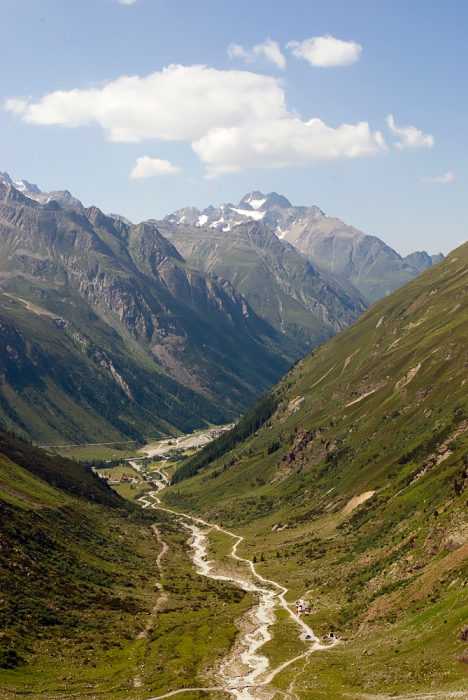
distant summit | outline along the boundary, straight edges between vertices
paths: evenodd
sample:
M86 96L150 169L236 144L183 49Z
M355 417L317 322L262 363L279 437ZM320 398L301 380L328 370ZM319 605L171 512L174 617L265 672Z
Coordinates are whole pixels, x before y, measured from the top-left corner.
M5 182L9 184L17 189L21 192L26 195L31 194L41 194L41 190L36 185L28 182L27 180L17 181L12 180L8 173L4 170L0 170L0 182Z
M25 180L17 181L13 180L6 171L0 170L0 182L5 182L14 187L23 194L28 197L43 204L47 204L54 201L64 206L70 206L77 209L84 209L83 205L80 200L72 196L68 190L63 190L47 192L42 192L37 185L32 184Z
M117 221L123 223L127 225L133 225L131 221L127 218L121 215L117 214L110 213L107 216L115 221Z
M444 257L442 253L437 254L429 256L426 251L417 251L413 253L404 257L403 260L409 264L412 265L422 272L425 269L441 261Z
M166 216L164 220L173 224L183 224L215 228L225 232L229 231L232 227L252 220L257 221L263 220L274 231L277 227L277 219L283 219L282 210L294 209L287 198L274 192L265 195L257 191L244 195L237 206L231 203L222 204L216 208L211 205L202 211L194 207L186 207ZM272 216L272 212L275 212L279 210L278 216Z
M257 191L255 191L243 197L239 205L240 206L249 206L256 210L261 209L267 210L276 206L282 208L291 208L292 205L287 198L274 192L269 193L267 196Z
M224 203L216 208L210 206L202 212L194 207L186 207L166 216L165 221L174 225L186 225L217 229L225 233L242 224L252 221L262 222L279 237L290 243L314 264L351 282L369 302L374 302L400 287L443 258L443 254L431 255L424 251L412 253L404 258L377 237L367 235L336 218L328 216L316 206L293 206L287 198L275 192L264 194L257 190L245 195L238 204Z

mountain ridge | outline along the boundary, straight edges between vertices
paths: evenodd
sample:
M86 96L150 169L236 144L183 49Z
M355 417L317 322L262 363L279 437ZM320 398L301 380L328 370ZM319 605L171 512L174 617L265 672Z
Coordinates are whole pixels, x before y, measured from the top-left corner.
M261 221L253 221L237 225L230 231L214 229L210 227L196 227L185 224L177 225L164 221L154 223L176 247L187 261L207 274L218 274L229 280L236 290L243 295L255 311L279 331L287 334L297 345L297 358L354 321L367 305L364 299L349 283L317 268L296 251L289 243L282 241Z
M27 197L7 183L0 183L0 275L1 289L11 295L6 306L16 315L24 302L43 311L29 314L39 324L47 323L47 312L63 319L62 335L67 351L85 354L91 350L97 364L104 362L115 384L117 376L110 367L127 366L124 374L117 369L124 403L132 395L129 371L144 374L153 371L158 382L167 382L165 377L172 376L176 383L170 384L177 393L177 381L185 383L202 398L199 406L222 421L227 412L237 415L279 376L291 362L284 339L268 324L259 318L227 281L210 277L186 265L177 251L151 224L132 226L108 218L96 208L76 209L53 202L43 205ZM113 334L110 357L117 353L112 363L106 349ZM22 300L13 312L10 307L15 298ZM45 327L40 333L40 343L46 343ZM213 414L209 401L219 404ZM24 343L27 339L26 327L22 325Z
M230 203L200 211L194 207L182 209L166 216L163 220L175 225L186 224L202 228L209 227L226 232L250 219L264 222L280 239L290 242L313 263L328 271L345 277L372 303L412 279L424 269L441 259L441 254L430 256L425 252L411 254L403 258L389 246L375 236L370 236L326 214L316 206L293 206L285 197L274 192L265 195L257 191L253 191L242 198L237 206Z

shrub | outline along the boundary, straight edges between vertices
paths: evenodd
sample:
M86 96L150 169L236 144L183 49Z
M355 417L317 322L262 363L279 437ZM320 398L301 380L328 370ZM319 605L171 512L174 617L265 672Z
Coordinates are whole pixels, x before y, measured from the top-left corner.
M24 659L13 649L11 647L8 647L0 649L0 668L7 669L11 669L16 667L20 665L24 665L25 663Z

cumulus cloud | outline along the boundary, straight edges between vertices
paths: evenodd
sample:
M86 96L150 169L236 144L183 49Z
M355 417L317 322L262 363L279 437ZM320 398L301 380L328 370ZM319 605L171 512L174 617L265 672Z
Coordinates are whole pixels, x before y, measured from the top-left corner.
M272 40L269 38L264 42L255 46L254 46L252 50L245 50L243 46L233 43L228 48L228 53L231 58L239 57L250 63L254 62L263 55L266 59L274 64L280 69L284 69L286 65L286 61L285 58L281 52L278 42Z
M345 41L335 38L330 35L318 37L312 37L301 42L295 41L290 41L286 47L291 49L293 55L297 58L307 60L311 66L318 67L326 67L345 66L357 61L362 51L362 46L353 41Z
M72 127L97 123L104 129L108 140L129 143L152 139L161 140L190 141L195 152L206 165L211 176L227 172L237 172L247 167L263 167L276 168L297 165L313 165L323 161L369 156L386 152L386 144L380 132L372 132L366 121L355 125L343 124L334 130L319 119L302 120L299 115L287 109L284 92L278 79L246 71L220 71L200 65L188 66L174 65L146 77L124 76L99 88L85 90L57 91L46 95L35 104L19 98L7 100L6 107L28 124ZM132 178L156 174L155 169L162 166L149 166L155 159L144 157L135 167Z
M182 172L181 168L173 165L167 160L151 158L147 156L137 158L135 167L131 170L130 177L133 179L139 179L172 174L176 174Z
M447 172L445 175L436 177L425 178L421 181L426 182L445 183L449 183L453 181L455 178L454 174L451 172Z
M84 90L58 91L48 94L35 104L21 99L7 100L6 107L22 117L23 121L34 124L51 124L69 127L89 125L96 121L105 130L108 140L124 142L139 142L145 139L180 140L193 140L199 138L215 125L235 126L249 120L266 118L270 115L280 116L286 111L284 93L276 78L245 71L220 71L200 65L188 66L172 65L146 77L124 76L99 88Z
M425 134L413 126L397 127L391 114L386 119L391 132L395 135L401 137L401 140L394 143L395 147L401 150L405 148L408 148L413 150L422 147L433 148L435 141L433 136L429 134Z
M385 141L379 131L372 134L366 121L355 125L344 124L336 129L329 127L320 119L312 119L306 122L291 114L284 118L250 122L237 127L223 128L213 128L208 134L192 144L192 148L207 165L211 176L222 173L240 172L246 167L259 167L278 168L299 165L315 165L320 162L375 155L386 151Z

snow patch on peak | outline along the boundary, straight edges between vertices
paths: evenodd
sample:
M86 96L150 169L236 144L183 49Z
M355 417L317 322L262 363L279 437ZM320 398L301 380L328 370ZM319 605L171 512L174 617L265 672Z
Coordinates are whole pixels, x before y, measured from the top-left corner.
M245 210L232 207L231 210L239 214L247 217L254 220L261 220L264 216L266 212L265 211L261 212L253 210L254 211Z
M262 207L263 205L267 200L267 198L263 198L265 199L251 199L249 202L250 206L254 208L256 210Z
M216 221L211 223L209 227L212 228L217 228L219 223L224 223L225 221L223 216L221 216L219 220Z
M42 194L41 190L34 184L30 183L26 180L18 181L13 180L6 171L0 169L0 182L5 182L9 184L19 191L23 194Z
M25 180L20 181L13 181L14 187L24 194L42 194L41 190L34 184L30 183Z
M208 216L205 214L201 214L203 215L200 215L196 224L198 227L203 226L208 220Z

